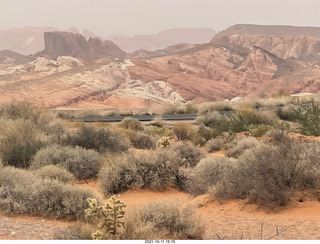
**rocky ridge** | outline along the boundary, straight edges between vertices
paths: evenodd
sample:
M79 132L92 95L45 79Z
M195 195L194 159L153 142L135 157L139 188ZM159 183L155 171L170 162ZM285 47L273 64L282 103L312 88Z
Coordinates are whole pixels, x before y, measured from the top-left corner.
M87 41L85 37L78 33L76 34L68 32L57 32L45 32L44 35L45 49L42 51L37 53L36 56L42 56L51 59L55 59L60 56L71 56L76 58L80 58L88 60L107 58L111 60L118 59L123 59L127 54L111 41L103 41L98 38L91 38Z

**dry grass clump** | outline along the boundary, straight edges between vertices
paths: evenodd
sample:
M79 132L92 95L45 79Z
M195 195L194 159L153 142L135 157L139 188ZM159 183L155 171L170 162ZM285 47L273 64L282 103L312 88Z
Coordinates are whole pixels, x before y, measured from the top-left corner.
M97 176L101 161L101 157L98 153L93 150L89 150L79 147L74 148L69 146L52 145L38 151L32 160L31 165L31 169L39 169L45 166L50 165L54 165L59 166L64 168L74 175L78 179L83 179L95 177Z
M76 177L64 168L59 167L55 165L48 165L34 171L35 175L43 179L50 179L59 181L63 183L70 183L75 181Z
M66 143L67 145L78 146L88 149L93 149L100 153L107 153L105 152L116 153L125 151L130 147L130 143L128 139L123 136L119 133L106 128L106 129L102 128L98 129L91 128L91 127L84 126L77 130L75 134L67 136Z
M33 215L38 215L57 218L71 217L76 218L83 218L84 214L83 209L87 208L87 198L92 197L92 194L73 186L64 184L55 180L37 178L33 173L22 169L18 169L11 167L2 167L0 170L0 209L7 214L25 213L29 213Z

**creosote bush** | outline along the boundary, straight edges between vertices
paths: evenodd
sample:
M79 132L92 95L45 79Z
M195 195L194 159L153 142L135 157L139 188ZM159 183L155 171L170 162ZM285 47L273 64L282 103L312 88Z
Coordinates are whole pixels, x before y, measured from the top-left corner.
M65 168L71 173L78 179L83 179L95 177L97 176L101 161L101 156L97 152L93 150L89 150L79 147L74 148L69 146L52 145L38 151L36 155L32 158L31 167L33 169L39 169L45 166L50 165L54 165Z
M100 153L107 153L105 152L116 153L126 151L130 146L129 140L117 132L102 128L96 129L89 127L83 126L73 135L68 135L66 142L67 145L78 146L88 149L93 149Z
M71 217L80 219L85 217L83 209L88 207L86 199L92 197L91 193L70 185L65 185L62 183L55 180L43 179L39 178L34 174L25 170L11 167L2 167L0 170L0 209L7 214L28 213L34 215L38 215L57 218Z

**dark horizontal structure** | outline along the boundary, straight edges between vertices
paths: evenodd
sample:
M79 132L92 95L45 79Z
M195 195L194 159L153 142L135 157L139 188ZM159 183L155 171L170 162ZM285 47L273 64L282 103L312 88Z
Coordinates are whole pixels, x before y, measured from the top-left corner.
M132 115L130 116L104 116L98 117L100 116L94 117L74 117L66 118L71 121L94 122L121 122L124 118L129 117L138 119L140 121L152 121L154 118L160 116L158 115ZM173 121L196 120L197 114L193 113L194 114L165 114L161 116L162 120L171 121Z

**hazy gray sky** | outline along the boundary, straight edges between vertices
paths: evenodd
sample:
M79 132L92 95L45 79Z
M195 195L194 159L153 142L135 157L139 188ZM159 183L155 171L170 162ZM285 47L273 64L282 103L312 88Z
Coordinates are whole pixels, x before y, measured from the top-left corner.
M208 27L220 31L234 24L244 23L249 24L291 25L306 26L320 26L320 0L0 0L0 29L6 29L18 27L35 26L50 26L65 29L71 27L75 27L80 30L87 29L104 36L111 34L125 34L129 35L140 34L151 34L156 33L162 30L180 27Z

